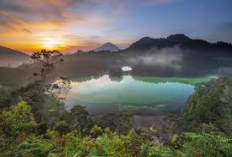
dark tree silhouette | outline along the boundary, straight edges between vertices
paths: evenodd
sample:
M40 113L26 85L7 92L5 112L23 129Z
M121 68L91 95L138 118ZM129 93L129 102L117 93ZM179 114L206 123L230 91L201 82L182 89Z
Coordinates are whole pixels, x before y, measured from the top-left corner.
M63 104L58 102L56 99L60 99L59 94L60 94L62 90L67 90L67 88L70 88L70 82L67 78L63 77L59 77L54 83L51 83L51 79L49 82L48 79L48 75L52 73L58 65L59 63L63 61L62 57L62 53L56 50L42 50L39 52L35 52L31 57L34 61L35 63L39 63L41 67L41 68L38 72L34 73L34 77L39 78L34 82L24 87L19 90L21 96L24 100L28 102L28 104L32 106L32 110L35 116L37 122L45 121L49 121L52 120L46 117L51 113L47 112L47 108L51 108L49 109L54 113L60 113L59 115L65 111L64 109L64 105Z
M43 83L45 83L47 76L47 75L51 73L60 62L65 61L61 58L62 54L62 53L56 50L46 50L44 49L39 52L36 52L30 57L36 62L42 63L42 70L41 68L40 73L34 73L34 76L38 76L42 78L39 80Z

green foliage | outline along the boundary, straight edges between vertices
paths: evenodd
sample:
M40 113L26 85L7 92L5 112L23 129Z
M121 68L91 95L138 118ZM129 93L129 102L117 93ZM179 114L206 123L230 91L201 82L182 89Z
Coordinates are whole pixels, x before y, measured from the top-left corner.
M109 128L111 130L116 132L120 134L128 134L131 129L132 129L134 122L131 114L127 113L117 114L110 113L97 118L95 118L95 123L96 121L97 125L103 128Z
M9 106L9 99L8 101L9 95L10 95L8 91L0 85L0 107L1 109L7 107L8 104Z
M69 157L70 156L75 156L83 157L87 156L91 157L95 156L108 157L123 157L138 156L140 153L142 141L141 137L133 132L129 133L128 135L124 135L120 137L118 134L110 132L111 131L107 130L107 133L104 133L96 138L97 139L91 139L90 137L86 137L82 138L79 136L75 136L72 134L66 135L65 155ZM138 137L136 138L133 137Z
M10 109L10 107L14 104L18 103L20 100L19 101L17 91L3 87L0 84L0 109Z
M53 130L47 130L46 134L41 135L39 136L34 135L30 136L19 144L13 149L12 153L14 156L23 157L46 157L44 156L52 157L63 156L63 146L64 138L61 136L59 136L59 133Z
M15 156L20 157L44 157L49 155L50 153L52 156L52 151L53 145L49 140L45 140L39 137L31 136L33 137L29 137L28 139L17 146L14 151L15 155Z
M54 123L55 122L60 120L67 112L65 108L65 106L63 102L59 101L56 97L50 96L45 96L43 99L42 103L39 104L39 109L37 109L37 114L38 112L41 117L41 121L39 122L44 122L48 124L48 126L52 126Z
M34 84L30 84L23 88L22 88L18 91L18 95L20 95L24 100L28 102L28 103L32 108L32 112L34 113L35 117L37 123L46 123L50 126L52 125L54 121L56 121L66 114L67 111L66 110L63 102L62 102L56 97L52 95L46 95L47 91L41 91L41 85L37 83L32 83Z
M3 110L0 114L0 152L3 150L8 149L11 147L9 146L16 144L27 137L30 133L32 133L37 126L36 122L35 122L33 114L31 112L31 106L27 105L25 101L21 100L18 104L11 106L10 110Z
M228 138L231 134L232 104L232 79L221 78L206 84L198 86L194 95L189 98L187 106L180 121L179 126L182 130L178 130L167 143L163 143L157 135L157 131L152 128L149 129L133 130L133 120L131 114L126 113L118 114L108 114L94 119L83 106L77 105L68 112L65 108L63 103L56 97L51 95L41 94L36 90L40 87L35 84L20 90L16 94L22 95L23 100L17 98L18 104L10 106L13 101L4 98L10 97L10 93L2 94L0 98L0 102L10 103L9 107L4 107L0 114L0 156L33 157L124 157L228 157L232 156L232 139ZM170 126L165 128L172 131L166 133L174 132L175 124L179 122L178 118L172 117L168 119ZM190 130L194 132L184 133L184 130ZM6 92L0 89L0 94ZM39 126L36 121L40 122Z
M94 125L92 120L89 114L86 110L84 106L76 105L78 106L74 106L71 110L71 113L66 115L68 117L66 118L68 123L71 124L71 130L76 130L80 131L83 135L85 135L89 134L89 132Z
M9 111L5 111L5 110L1 113L0 118L1 120L0 125L4 133L9 136L16 136L23 133L28 133L33 131L33 130L37 125L34 119L34 117L32 113L31 112L31 108L25 101L21 100L18 104L12 106L10 110Z
M64 152L66 153L64 153L66 157L76 156L83 157L87 156L90 152L91 148L93 148L93 142L90 137L81 138L80 136L75 136L75 135L71 133L71 134L66 135L65 140L66 142L64 148Z
M126 146L124 146L129 152L131 154L134 156L139 156L143 155L141 153L141 145L143 144L144 140L145 139L141 138L143 137L137 134L133 131L130 131L128 135L127 136L123 136L122 138L124 142L124 145Z
M90 134L95 138L101 135L102 135L103 131L101 127L99 127L96 125L90 130Z
M232 139L226 138L221 136L217 136L209 134L203 134L189 133L185 133L185 136L187 139L185 143L183 145L182 151L180 152L181 156L186 157L194 157L198 156L203 157L228 157L232 156Z
M120 157L124 155L125 156L130 156L130 153L126 150L123 139L121 138L116 134L112 134L112 136L108 136L107 134L103 134L105 135L101 136L96 140L97 146L94 151L95 152L97 152L96 149L98 150L98 153L101 152L101 154L105 154L106 157L110 156L115 157ZM93 155L93 152L92 153Z
M40 52L36 52L30 56L37 63L39 63L39 68L40 66L39 72L35 72L34 74L35 78L37 78L35 82L33 83L28 84L27 86L23 87L17 91L17 94L23 98L32 108L32 112L34 113L35 117L37 123L47 123L49 127L52 127L53 122L56 121L62 117L66 112L64 105L65 104L60 101L60 97L56 94L60 94L62 90L62 86L68 88L70 87L70 81L67 79L63 77L59 77L59 79L53 83L48 78L48 77L55 69L58 65L59 63L63 61L62 57L62 53L56 50L41 50Z
M226 133L226 134L231 136L232 134L232 125L231 121L232 117L232 79L228 78L219 78L221 79L214 80L208 83L206 83L202 85L198 85L196 88L196 92L188 99L187 106L184 111L183 114L180 126L189 131L203 132L202 131L202 123L208 124L212 124L221 131Z
M167 146L166 146L162 144L158 144L154 145L151 143L144 143L142 146L142 151L144 155L144 156L149 157L176 157L177 155L177 153L176 153Z

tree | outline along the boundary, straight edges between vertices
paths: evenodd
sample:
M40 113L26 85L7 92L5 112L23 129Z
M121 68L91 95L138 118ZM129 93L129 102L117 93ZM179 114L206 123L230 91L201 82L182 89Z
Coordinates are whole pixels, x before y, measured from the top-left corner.
M10 96L10 93L7 89L3 88L0 84L0 109L3 109L8 107L11 101L9 100Z
M99 127L96 125L90 130L90 135L91 133L92 137L96 138L101 135L102 135L103 131L101 127Z
M143 147L141 147L144 142L145 142L143 138L141 138L143 137L139 135L133 131L130 131L127 135L122 137L122 138L124 142L124 146L130 153L131 154L133 155L131 156L138 157L142 156L142 152L141 148Z
M27 101L30 106L31 104L34 115L35 113L35 118L37 122L45 122L49 124L50 125L55 120L63 115L66 111L64 107L64 104L59 101L60 97L58 97L58 94L60 94L61 90L65 90L70 88L70 82L67 78L63 77L59 77L59 79L53 83L52 83L48 79L49 74L51 74L58 64L63 61L62 57L62 53L56 50L41 50L40 52L36 52L30 57L36 62L34 63L38 63L41 67L40 71L33 74L37 78L38 78L35 82L30 84L25 87L21 88L19 91L19 95L23 97L23 99Z
M31 58L36 62L42 63L42 68L39 73L34 73L34 76L38 76L40 77L39 81L42 81L40 82L45 83L48 75L49 74L53 71L58 64L59 63L63 61L62 57L61 59L62 53L58 52L60 51L54 50L46 50L44 49L39 52L34 52L36 53L32 54Z
M111 114L102 115L104 116L95 119L97 125L103 128L110 128L110 130L118 132L120 134L125 134L129 133L129 132L132 128L134 123L132 115L129 113L116 114L110 113Z
M219 129L219 131L225 132L228 135L232 135L232 125L231 121L232 117L232 79L228 78L219 78L219 79L200 85L197 86L193 95L189 97L186 108L184 109L182 117L179 126L183 128L188 131L202 132L200 131L203 131L201 127L203 123L207 124L211 124Z
M71 110L71 111L67 116L67 121L70 125L71 123L71 130L76 130L80 131L83 135L87 135L85 134L89 133L90 129L94 126L93 121L90 116L88 111L86 110L84 106L78 105L74 106Z
M1 128L5 129L4 130L4 133L7 134L13 135L13 136L21 134L21 133L32 132L33 130L37 125L34 119L34 117L32 113L31 112L31 108L25 101L21 100L18 104L12 106L10 110L8 111L3 111L0 116L1 120Z
M31 112L31 108L25 101L21 100L18 104L12 106L10 110L8 111L5 110L1 112L0 117L0 133L1 139L5 140L4 142L0 142L1 143L7 145L12 143L10 142L16 141L18 136L22 136L27 135L33 132L37 125L37 123L36 123L33 115Z
M46 123L51 126L52 123L58 119L59 119L67 112L65 108L64 103L59 100L56 96L44 94L43 92L39 92L40 86L39 84L35 83L36 84L31 84L27 86L20 89L19 91L19 95L22 96L25 101L32 107L32 111L35 116L36 121L39 123Z

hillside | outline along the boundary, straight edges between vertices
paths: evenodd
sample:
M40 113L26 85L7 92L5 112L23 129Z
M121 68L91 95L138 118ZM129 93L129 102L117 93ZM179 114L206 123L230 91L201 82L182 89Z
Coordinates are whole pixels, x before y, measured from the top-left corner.
M25 62L29 61L30 57L26 54L22 52L5 47L1 46L0 47L0 66L10 66L14 67L19 65Z

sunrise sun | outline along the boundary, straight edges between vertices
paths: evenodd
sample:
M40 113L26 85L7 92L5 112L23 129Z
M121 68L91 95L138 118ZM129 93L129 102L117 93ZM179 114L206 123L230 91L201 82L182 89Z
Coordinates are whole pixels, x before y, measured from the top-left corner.
M57 49L63 45L64 44L60 41L53 38L46 38L43 42L43 47L46 49Z

